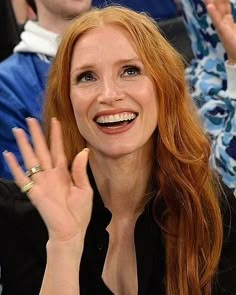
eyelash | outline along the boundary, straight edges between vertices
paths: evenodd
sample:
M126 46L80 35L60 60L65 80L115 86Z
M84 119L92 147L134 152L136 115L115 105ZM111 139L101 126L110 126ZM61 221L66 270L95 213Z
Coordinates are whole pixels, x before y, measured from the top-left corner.
M133 65L129 65L125 66L122 74L124 74L128 72L129 70L133 70L132 71L137 73L129 75L127 76L135 76L140 74L141 72L141 71L140 67Z
M87 82L94 81L95 77L94 73L91 71L87 71L80 74L76 77L76 83L85 82ZM134 73L130 75L126 75L129 76L135 76L140 74L141 72L141 71L140 67L133 65L127 65L124 67L123 68L121 76L122 76L131 70L136 73ZM86 76L90 78L89 80L82 81L82 79L86 77Z
M76 81L77 83L82 82L87 82L92 80L90 80L82 81L82 79L89 75L90 75L90 78L91 76L93 80L95 79L94 76L93 72L89 71L85 71L87 72L84 72L80 74L76 77Z

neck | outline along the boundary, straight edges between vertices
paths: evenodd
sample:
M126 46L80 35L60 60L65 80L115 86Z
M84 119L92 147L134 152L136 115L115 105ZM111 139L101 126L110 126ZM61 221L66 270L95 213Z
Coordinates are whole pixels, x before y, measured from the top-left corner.
M65 31L69 24L71 19L62 18L61 16L51 14L43 7L39 7L41 8L37 10L39 11L37 15L39 25L43 28L49 31L57 34L62 35L64 31Z
M150 184L152 163L152 159L151 155L152 151L149 143L149 146L132 154L130 154L123 156L118 159L107 158L102 155L91 150L90 157L90 164L98 189L101 196L106 207L111 211L113 216L120 217L133 217L141 213L143 210L148 198L148 193L150 189Z

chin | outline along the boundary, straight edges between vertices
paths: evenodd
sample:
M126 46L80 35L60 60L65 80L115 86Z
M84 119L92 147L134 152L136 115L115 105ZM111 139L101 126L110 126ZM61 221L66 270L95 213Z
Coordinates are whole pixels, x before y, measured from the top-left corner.
M104 147L100 148L99 150L104 156L109 157L115 159L123 157L129 155L138 151L139 149L140 151L140 146L139 146L132 144L127 145L123 144L113 144L115 145L111 145Z

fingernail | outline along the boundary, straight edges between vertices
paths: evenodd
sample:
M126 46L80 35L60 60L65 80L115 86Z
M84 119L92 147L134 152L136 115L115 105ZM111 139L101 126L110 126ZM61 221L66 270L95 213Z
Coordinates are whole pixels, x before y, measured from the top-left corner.
M18 129L20 128L17 127L13 127L12 130L13 132L17 130Z
M89 148L84 148L83 151L88 152L90 151Z
M5 150L1 153L5 156L8 152L8 150Z
M51 120L52 125L54 121L55 124L55 122L59 122L58 121L56 117L52 117Z

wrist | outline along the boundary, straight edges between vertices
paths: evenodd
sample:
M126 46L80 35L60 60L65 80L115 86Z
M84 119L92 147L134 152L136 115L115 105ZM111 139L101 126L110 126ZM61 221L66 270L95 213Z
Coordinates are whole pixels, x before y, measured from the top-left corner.
M228 64L231 65L236 65L236 59L228 58Z
M57 258L65 258L76 262L76 264L81 261L80 260L82 255L84 243L84 239L78 238L79 239L73 238L72 239L64 241L56 240L49 239L47 243L46 250L47 248L47 258L51 257L52 259Z

